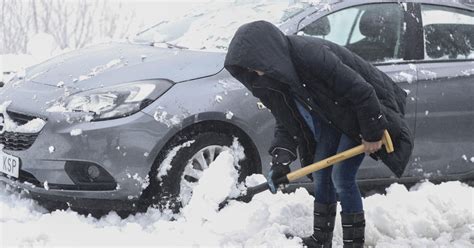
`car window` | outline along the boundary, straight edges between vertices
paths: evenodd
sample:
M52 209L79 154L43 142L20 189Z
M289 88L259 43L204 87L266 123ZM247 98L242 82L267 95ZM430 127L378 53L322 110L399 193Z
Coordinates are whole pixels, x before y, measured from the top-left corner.
M306 26L300 30L299 35L306 35L325 39L346 47L368 61L373 62L379 62L403 59L403 11L399 4L372 4L370 5L363 5L344 9L321 18Z
M448 59L452 60L461 59L467 59L474 58L474 12L458 9L432 5L422 5L422 16L424 33L425 55L425 59L440 59L444 60Z

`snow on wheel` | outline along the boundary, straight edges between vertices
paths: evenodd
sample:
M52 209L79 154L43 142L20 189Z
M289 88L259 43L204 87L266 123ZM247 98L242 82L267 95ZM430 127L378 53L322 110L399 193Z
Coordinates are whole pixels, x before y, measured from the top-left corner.
M149 189L145 190L143 196L149 200L149 204L162 208L169 208L175 211L188 204L191 198L194 187L198 184L200 178L204 170L208 169L211 164L226 147L231 147L234 139L233 135L210 131L204 132L193 132L179 135L174 138L167 147L164 159L158 159L158 162L153 165ZM252 160L244 147L245 158L239 162L239 181L243 180L247 176L251 174L251 170Z
M186 166L182 175L181 179L180 188L180 192L179 197L183 206L187 205L191 197L193 189L197 184L202 175L203 171L208 168L211 163L215 161L217 157L225 148L224 146L216 145L211 145L206 147L205 147L193 155Z

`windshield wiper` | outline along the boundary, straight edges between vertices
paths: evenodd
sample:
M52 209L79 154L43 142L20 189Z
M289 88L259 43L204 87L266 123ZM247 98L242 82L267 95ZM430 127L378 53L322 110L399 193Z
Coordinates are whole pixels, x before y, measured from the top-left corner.
M164 42L164 41L162 42L151 42L152 47L153 46L158 43L159 44L163 44L167 45L168 48L175 48L184 50L185 49L190 49L187 47L181 46L174 44L173 44L169 42Z

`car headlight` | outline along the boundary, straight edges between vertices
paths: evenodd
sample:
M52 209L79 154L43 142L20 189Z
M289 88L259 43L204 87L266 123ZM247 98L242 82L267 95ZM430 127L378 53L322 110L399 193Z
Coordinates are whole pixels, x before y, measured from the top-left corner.
M56 112L58 109L69 112L84 112L93 114L93 120L105 120L123 117L131 115L139 111L147 106L155 100L165 92L172 86L171 82L164 80L146 80L123 84L86 91L71 95L62 100L59 106L57 104L47 111Z

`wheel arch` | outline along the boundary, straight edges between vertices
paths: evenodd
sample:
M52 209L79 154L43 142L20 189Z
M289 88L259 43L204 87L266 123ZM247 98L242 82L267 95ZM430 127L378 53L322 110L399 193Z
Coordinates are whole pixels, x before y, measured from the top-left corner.
M206 112L193 115L183 119L180 125L172 129L176 129L167 137L165 141L159 142L162 144L154 160L154 164L160 160L160 154L167 151L176 141L176 137L184 137L193 133L210 131L222 133L235 136L239 139L239 141L246 149L246 153L250 154L252 160L254 160L256 164L252 172L255 173L261 173L262 171L260 153L256 143L251 138L257 135L250 130L244 120L237 117L227 118L226 113L218 112ZM186 141L184 139L178 140L178 143Z

